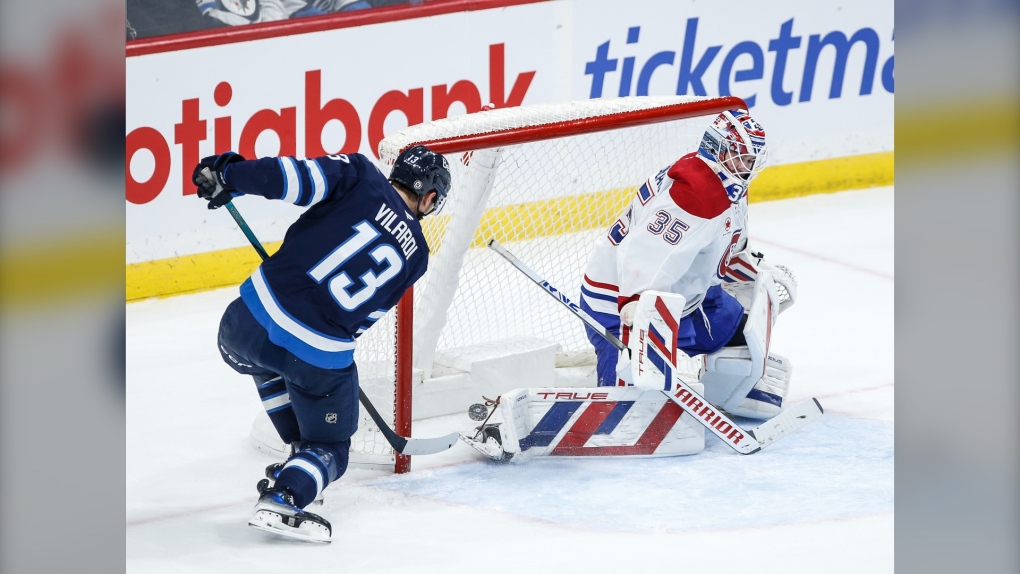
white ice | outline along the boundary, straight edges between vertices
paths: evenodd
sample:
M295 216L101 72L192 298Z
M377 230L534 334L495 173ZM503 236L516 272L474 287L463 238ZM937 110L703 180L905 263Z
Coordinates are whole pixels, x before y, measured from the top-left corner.
M127 566L130 573L385 572L754 572L891 572L893 568L893 191L891 187L753 204L750 209L751 242L772 261L790 266L800 283L797 303L778 320L772 349L794 361L791 403L816 396L827 411L821 419L753 456L738 456L709 433L706 452L688 457L628 460L550 459L503 467L481 461L462 443L442 455L416 457L407 476L353 469L325 492L325 505L311 510L332 521L333 544L315 545L274 537L247 526L258 480L271 459L249 447L248 432L261 404L250 381L224 366L214 345L220 313L236 295L236 288L127 305ZM465 414L415 422L415 436L432 436L473 426Z

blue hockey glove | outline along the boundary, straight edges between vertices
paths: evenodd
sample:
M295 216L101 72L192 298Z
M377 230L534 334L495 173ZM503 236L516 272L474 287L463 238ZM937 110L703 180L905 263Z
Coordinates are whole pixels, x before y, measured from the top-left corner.
M192 180L197 187L197 193L200 198L208 200L208 209L216 209L231 201L234 187L227 183L224 173L229 164L240 161L244 161L245 157L233 152L225 152L224 154L209 156L202 159L193 171Z

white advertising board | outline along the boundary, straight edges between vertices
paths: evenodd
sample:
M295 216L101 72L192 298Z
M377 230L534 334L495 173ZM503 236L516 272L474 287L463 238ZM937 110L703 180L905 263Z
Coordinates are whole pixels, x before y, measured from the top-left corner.
M127 59L127 263L134 263L246 245L246 241L224 210L209 212L195 197L189 174L200 157L231 149L248 156L303 155L358 151L373 157L379 139L412 123L465 113L489 102L505 106L623 95L735 95L745 99L768 133L775 164L893 150L893 4L888 1L869 0L848 4L785 1L708 3L689 0L552 0L530 4L449 14L253 41L132 57ZM301 209L247 197L235 201L263 241L279 240Z

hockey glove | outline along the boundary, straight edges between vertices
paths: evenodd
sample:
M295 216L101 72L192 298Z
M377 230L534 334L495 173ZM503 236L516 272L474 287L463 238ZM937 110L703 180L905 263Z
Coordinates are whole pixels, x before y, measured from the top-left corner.
M236 189L227 182L224 174L228 165L235 162L244 161L245 158L233 152L226 153L207 157L202 159L193 171L192 180L197 187L197 193L200 198L208 200L208 209L216 209L231 201L233 197L231 193Z

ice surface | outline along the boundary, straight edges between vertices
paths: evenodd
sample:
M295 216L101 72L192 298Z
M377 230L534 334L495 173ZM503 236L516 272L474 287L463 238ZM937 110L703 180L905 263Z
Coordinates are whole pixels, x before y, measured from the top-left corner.
M827 411L821 419L753 456L739 456L709 434L706 452L688 457L625 460L551 459L501 467L481 460L463 443L440 455L414 458L412 474L399 476L355 469L325 491L325 505L313 511L332 521L334 543L324 547L275 538L246 526L263 468L273 460L248 446L248 431L261 405L251 383L222 364L215 346L217 321L236 288L135 304L127 306L127 567L131 573L190 573L318 571L345 572L640 572L669 571L828 572L892 572L893 559L893 189L882 188L751 205L750 240L771 261L789 266L799 280L799 301L777 321L772 349L794 361L792 403L816 395ZM433 436L473 426L466 414L415 422L415 436Z

